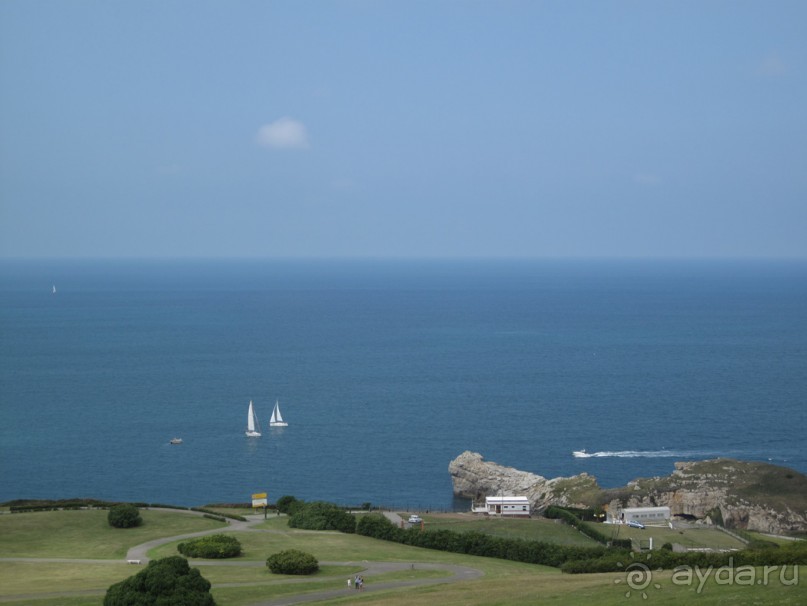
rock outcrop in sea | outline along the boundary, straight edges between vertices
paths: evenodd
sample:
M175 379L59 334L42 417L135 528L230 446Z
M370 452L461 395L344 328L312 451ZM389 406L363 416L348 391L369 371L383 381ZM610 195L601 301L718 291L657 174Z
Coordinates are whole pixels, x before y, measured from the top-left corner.
M674 463L674 472L668 476L635 479L621 488L602 489L594 477L585 473L574 476L549 479L536 474L485 461L479 453L466 451L448 464L455 495L477 500L496 495L523 495L528 497L534 511L541 511L551 505L586 508L619 503L622 507L670 506L672 515L708 523L717 523L729 527L769 533L784 534L807 531L807 476L791 469L760 462L720 459Z

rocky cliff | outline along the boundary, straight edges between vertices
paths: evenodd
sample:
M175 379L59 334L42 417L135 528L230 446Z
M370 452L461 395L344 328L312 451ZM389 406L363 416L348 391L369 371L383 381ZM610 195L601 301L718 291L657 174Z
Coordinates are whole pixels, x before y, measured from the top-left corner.
M530 500L534 510L540 511L551 505L571 507L596 507L617 501L624 507L653 506L670 506L673 516L683 516L708 523L721 523L727 527L782 534L807 531L807 476L790 469L759 462L724 459L676 463L672 475L637 479L620 488L602 490L594 477L584 473L576 476L548 479L539 475L484 461L480 454L466 451L450 463L449 468L456 495L478 500L490 495L526 495Z

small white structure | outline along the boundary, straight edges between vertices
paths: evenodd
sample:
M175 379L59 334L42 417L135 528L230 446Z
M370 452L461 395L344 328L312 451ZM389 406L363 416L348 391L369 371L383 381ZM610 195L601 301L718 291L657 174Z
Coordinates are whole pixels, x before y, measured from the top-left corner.
M484 507L475 507L473 512L485 513L491 515L514 516L530 516L530 504L527 496L486 496Z
M613 513L609 511L609 522L626 524L630 522L638 522L644 525L655 525L668 524L671 518L671 512L670 507L664 506L660 507L650 507L628 508L619 509Z

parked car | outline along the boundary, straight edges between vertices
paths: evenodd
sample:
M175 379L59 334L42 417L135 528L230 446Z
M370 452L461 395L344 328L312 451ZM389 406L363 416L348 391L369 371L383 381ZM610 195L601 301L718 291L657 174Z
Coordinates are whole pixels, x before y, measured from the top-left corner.
M418 524L422 522L422 518L419 516L415 514L411 515L408 520L408 523L413 524Z
M645 525L639 522L634 520L631 520L626 524L630 527L641 529L645 529Z

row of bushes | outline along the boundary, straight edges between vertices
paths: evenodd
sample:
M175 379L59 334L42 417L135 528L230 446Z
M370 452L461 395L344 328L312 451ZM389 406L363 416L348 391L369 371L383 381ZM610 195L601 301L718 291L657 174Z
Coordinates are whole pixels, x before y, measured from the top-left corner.
M335 504L319 501L308 503L295 499L288 508L289 516L288 525L293 528L312 530L335 530L346 533L354 533L356 529L356 520L354 516Z
M604 545L609 545L616 548L627 549L631 549L632 545L630 539L612 539L605 534L585 523L582 518L588 517L585 513L579 516L574 512L567 509L555 506L549 506L544 513L545 517L552 519L559 519L575 528L585 535ZM586 512L589 510L579 510Z
M246 517L236 514L218 511L214 511L206 508L195 507L191 507L187 510L223 517L240 521L246 521Z
M695 552L677 553L664 549L652 552L647 563L650 568L673 569L684 566L706 569L710 567L733 566L770 566L807 565L807 542L796 542L792 545L784 546L779 549L772 549L768 547L752 548L731 552ZM622 572L630 560L626 560L622 554L609 554L602 557L568 561L561 566L562 572L573 573Z
M432 549L550 566L557 567L570 560L593 559L601 557L606 553L605 547L576 547L529 540L498 537L478 532L458 532L447 530L432 531L415 528L403 529L396 526L382 515L370 514L361 517L356 526L356 533L364 536ZM622 553L623 560L628 554Z

